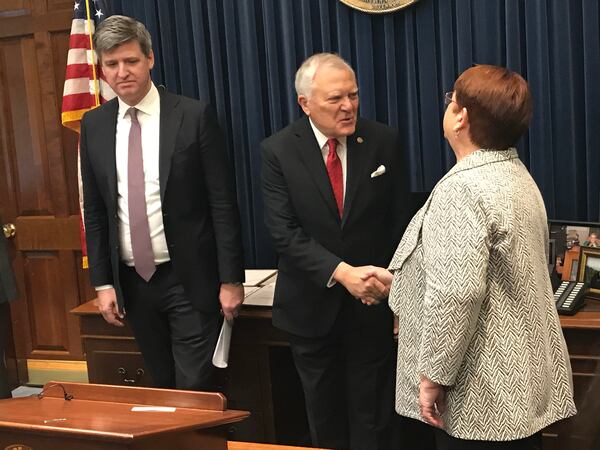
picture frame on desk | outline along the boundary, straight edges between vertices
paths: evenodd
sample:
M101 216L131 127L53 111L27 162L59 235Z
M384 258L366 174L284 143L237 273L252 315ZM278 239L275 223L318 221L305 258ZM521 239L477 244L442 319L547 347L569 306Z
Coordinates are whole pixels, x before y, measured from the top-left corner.
M600 299L600 248L597 247L581 246L580 256L578 264L579 269L578 270L577 281L589 283L589 291L587 296L596 299Z
M576 281L578 272L580 255L581 255L580 246L576 245L571 248L565 251L563 255L562 268L562 272L561 279L564 281Z
M548 220L549 236L549 257L548 266L550 275L556 280L569 281L576 281L579 271L580 250L582 246L591 246L596 245L600 246L600 223L596 222L585 222L569 220L552 220Z

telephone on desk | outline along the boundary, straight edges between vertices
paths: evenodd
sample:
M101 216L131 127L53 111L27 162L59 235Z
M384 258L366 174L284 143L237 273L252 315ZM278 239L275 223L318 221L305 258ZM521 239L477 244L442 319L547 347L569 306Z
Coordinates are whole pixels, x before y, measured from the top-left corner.
M577 311L583 307L585 299L585 295L588 289L588 283L572 281L563 281L555 291L554 296L557 310L559 314L568 315L574 315Z

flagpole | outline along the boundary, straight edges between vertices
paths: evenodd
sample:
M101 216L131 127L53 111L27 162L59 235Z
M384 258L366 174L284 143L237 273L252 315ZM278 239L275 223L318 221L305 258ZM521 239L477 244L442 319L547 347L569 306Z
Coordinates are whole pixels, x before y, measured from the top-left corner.
M99 82L97 78L96 67L96 61L94 61L95 50L93 44L93 34L92 29L93 23L90 14L90 9L89 0L85 0L86 4L86 10L87 24L89 32L90 50L92 73L94 88L95 105L96 107L100 105L99 88Z

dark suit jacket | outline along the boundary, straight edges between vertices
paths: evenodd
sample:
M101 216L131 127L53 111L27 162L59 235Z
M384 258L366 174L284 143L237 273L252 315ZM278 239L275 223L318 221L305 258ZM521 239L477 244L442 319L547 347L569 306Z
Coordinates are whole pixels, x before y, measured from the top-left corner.
M385 125L362 119L358 120L355 134L347 138L347 177L343 219L340 219L322 155L307 117L304 117L262 142L262 175L266 222L279 256L278 272L273 311L273 322L275 326L297 335L311 337L323 336L329 331L344 301L355 301L341 284L337 284L331 288L326 287L330 277L341 260L356 266L371 264L386 267L398 243L406 224L408 213L402 202L407 201L408 178L395 131ZM387 316L391 312L383 301L378 307L370 307L369 312ZM385 165L386 173L371 179L371 174L381 165Z
M0 303L4 303L16 299L17 295L17 291L11 263L6 245L6 238L0 229ZM0 217L0 224L4 223Z
M159 159L160 189L165 235L173 267L195 307L207 312L219 309L218 293L221 282L244 281L243 260L239 214L224 142L214 114L207 104L192 99L172 94L160 89L160 136ZM81 130L81 169L84 192L84 213L91 282L94 286L114 284L119 304L123 308L124 301L119 279L119 251L117 201L117 184L115 154L115 137L118 109L118 102L116 98L84 115Z

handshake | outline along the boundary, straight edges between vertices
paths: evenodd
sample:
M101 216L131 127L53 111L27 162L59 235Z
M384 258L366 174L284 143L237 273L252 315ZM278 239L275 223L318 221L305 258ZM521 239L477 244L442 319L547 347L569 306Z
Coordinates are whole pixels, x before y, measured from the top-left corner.
M388 296L393 276L387 269L374 266L368 266L354 267L342 261L338 266L333 275L333 279L341 284L356 298L361 300L364 305L375 305Z

